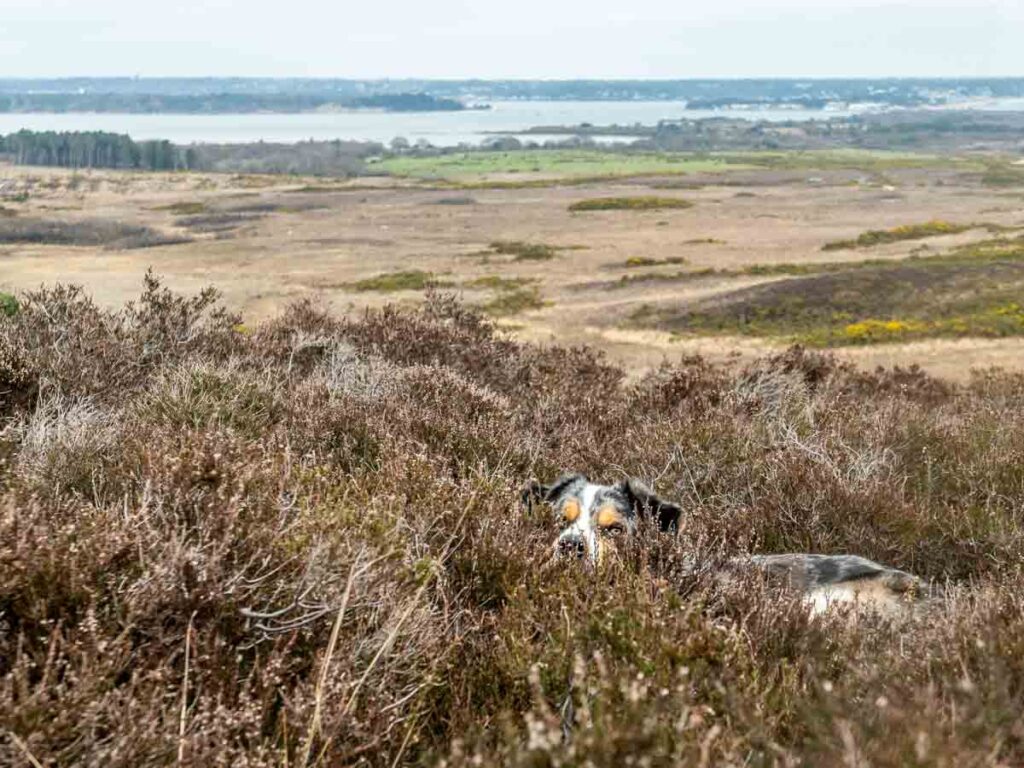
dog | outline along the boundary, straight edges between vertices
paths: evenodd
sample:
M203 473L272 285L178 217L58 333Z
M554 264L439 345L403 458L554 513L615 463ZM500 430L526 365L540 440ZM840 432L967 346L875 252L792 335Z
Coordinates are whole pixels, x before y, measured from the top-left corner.
M528 508L541 501L553 509L563 527L554 544L556 556L584 560L597 567L614 547L617 538L634 535L642 519L651 519L661 532L676 532L683 511L679 505L663 500L641 481L630 479L611 485L594 484L583 474L565 474L548 486L532 480L522 490L522 501ZM749 555L731 559L725 566L726 571L754 568L768 576L770 580L800 592L812 613L819 614L836 604L847 604L890 615L902 613L923 594L923 582L915 575L857 556L792 553L785 554Z

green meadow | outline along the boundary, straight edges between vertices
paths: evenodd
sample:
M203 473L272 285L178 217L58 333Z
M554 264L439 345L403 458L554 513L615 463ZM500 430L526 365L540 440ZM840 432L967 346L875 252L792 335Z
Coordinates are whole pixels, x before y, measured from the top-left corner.
M485 176L512 174L541 174L570 178L583 177L624 176L654 174L680 174L751 168L749 164L712 156L689 153L627 153L596 150L575 150L560 150L477 151L430 156L399 156L386 158L377 164L377 168L395 176L462 181Z

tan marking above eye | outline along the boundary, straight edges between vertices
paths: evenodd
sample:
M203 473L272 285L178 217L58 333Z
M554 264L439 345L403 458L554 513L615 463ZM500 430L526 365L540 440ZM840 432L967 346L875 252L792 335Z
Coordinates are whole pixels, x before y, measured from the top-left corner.
M569 522L574 522L579 516L581 511L580 506L578 501L574 499L569 499L563 506L563 517Z
M596 520L599 527L606 528L616 526L622 527L624 522L621 514L614 506L606 505L599 510Z

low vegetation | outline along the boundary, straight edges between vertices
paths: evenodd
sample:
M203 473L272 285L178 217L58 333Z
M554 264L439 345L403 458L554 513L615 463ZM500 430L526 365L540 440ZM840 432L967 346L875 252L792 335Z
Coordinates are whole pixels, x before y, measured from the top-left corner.
M4 292L0 292L0 314L8 317L12 317L19 311L19 303L16 297L12 294Z
M510 290L537 283L537 279L518 277L512 278L495 275L486 275L470 280L464 284L468 287L504 291Z
M853 261L756 263L732 268L719 268L707 267L669 272L661 271L622 275L617 284L624 285L640 282L656 281L661 282L682 281L705 278L798 276L814 275L891 267L905 262L914 264L935 265L945 264L956 265L978 264L1021 259L1024 240L1017 238L996 238L958 247L947 253L930 253L926 250L914 252L904 259L876 258Z
M447 196L430 201L430 204L444 206L467 206L477 204L476 199L468 196Z
M957 248L946 254L889 261L773 266L774 274L800 273L795 270L803 268L805 276L744 288L687 307L640 308L632 321L644 327L658 327L680 333L718 333L771 337L818 346L861 344L935 337L992 337L1024 335L1024 310L1019 299L1024 288L1024 238L998 238Z
M856 262L831 262L752 264L734 268L721 268L705 267L669 272L662 271L627 274L620 277L616 285L623 286L646 282L670 282L709 278L790 276L817 274L878 266L893 262L875 259Z
M572 187L618 181L623 178L615 175L597 175L593 176L568 176L533 178L510 180L491 179L471 181L462 181L442 180L434 181L428 188L437 189L470 191L481 190L505 190L546 189L556 187Z
M506 317L541 308L547 305L536 286L528 286L524 287L515 287L502 290L492 299L479 305L479 309L486 314L495 317Z
M219 234L232 232L245 225L253 223L263 218L265 214L256 212L224 211L217 211L190 216L186 216L176 219L175 224L197 234Z
M570 204L569 211L574 212L600 211L611 210L655 211L670 209L684 209L692 207L694 203L681 198L654 196L636 196L634 197L604 197L584 199Z
M489 246L491 253L498 255L506 255L513 256L513 261L544 261L553 259L557 254L559 248L551 245L536 243L529 243L521 241L494 241Z
M432 273L420 270L405 270L381 274L342 285L347 289L358 292L374 291L378 292L419 291L432 287L441 287L451 285L451 283L439 279Z
M581 245L555 245L514 240L495 240L489 244L487 250L470 252L464 255L478 258L484 263L490 262L493 257L510 257L501 260L516 262L547 261L554 259L560 251L586 250L587 246Z
M686 263L686 259L682 257L667 257L659 259L651 257L640 256L628 257L621 266L631 269L633 268L648 267L671 265L681 265Z
M372 167L392 175L428 179L444 179L467 182L487 176L517 174L539 174L570 180L577 178L605 180L629 176L691 173L748 167L712 157L681 153L607 151L599 149L521 149L504 151L451 152L421 156L411 155L398 155L386 158ZM525 181L543 184L551 182L535 179ZM516 185L517 180L503 180Z
M181 201L170 204L156 207L154 210L165 211L177 216L193 216L204 213L208 210L207 204L200 201Z
M828 251L880 245L909 240L917 240L941 235L958 234L972 229L988 226L983 224L959 224L941 220L934 220L922 224L904 225L884 230L869 230L859 235L856 239L835 241L827 243L823 246L823 250Z
M487 275L470 280L463 284L467 287L477 289L485 289L494 291L495 295L487 301L477 305L477 309L493 317L508 317L522 312L542 308L548 304L542 299L538 286L539 280L534 278L514 277L507 277L496 275Z
M300 199L284 201L280 199L259 199L247 201L225 202L215 205L199 202L182 201L157 209L170 211L180 217L175 220L175 224L196 233L226 234L259 220L271 213L294 213L313 210L319 210L327 207L323 201L314 199L304 200Z
M188 237L167 235L148 227L105 220L63 221L30 217L0 218L0 244L68 245L73 246L102 246L113 249L145 248L190 242Z
M433 295L420 310L383 309L345 320L303 303L245 333L211 292L182 298L150 281L140 299L118 311L104 310L74 288L53 288L21 296L22 310L0 325L0 764L133 765L551 765L1016 765L1024 761L1018 714L1023 684L1024 532L1024 383L1018 375L987 373L962 386L946 385L912 369L861 373L829 357L796 349L731 372L688 358L626 385L624 372L590 350L516 344L452 299ZM747 551L857 552L942 584L945 594L916 618L811 618L791 594L775 594L753 575L726 582L713 577L723 559ZM528 477L550 479L568 467L604 480L641 476L686 510L678 535L643 530L597 571L550 559L558 522L551 510L519 508L519 490Z
M723 152L718 155L723 161L732 164L780 170L832 170L855 169L870 173L881 173L894 170L959 168L966 171L980 168L980 163L972 158L920 152L904 152L885 149L834 148L804 150Z
M1024 167L1018 164L1000 163L994 163L987 166L981 177L981 183L986 186L993 187L1004 187L1008 188L1017 187L1024 188Z

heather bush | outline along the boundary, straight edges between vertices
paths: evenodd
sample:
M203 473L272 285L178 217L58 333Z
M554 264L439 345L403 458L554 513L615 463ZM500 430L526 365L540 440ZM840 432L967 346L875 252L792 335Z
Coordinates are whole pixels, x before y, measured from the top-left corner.
M19 297L19 313L0 317L0 763L55 765L868 765L1010 765L1024 761L1019 705L1024 689L1024 378L987 370L962 387L934 380L916 368L865 373L822 353L795 348L736 370L688 357L633 380L592 350L517 344L452 297L429 292L423 308L338 317L307 301L250 330L219 306L216 292L176 296L149 276L140 300L118 311L102 310L78 289L56 286ZM524 480L572 469L610 480L636 475L685 508L677 535L643 529L597 572L551 559L557 523L546 509L520 509L518 492ZM798 551L858 553L919 574L935 584L929 605L901 620L841 614L810 617L797 598L748 574L720 575L737 553Z

